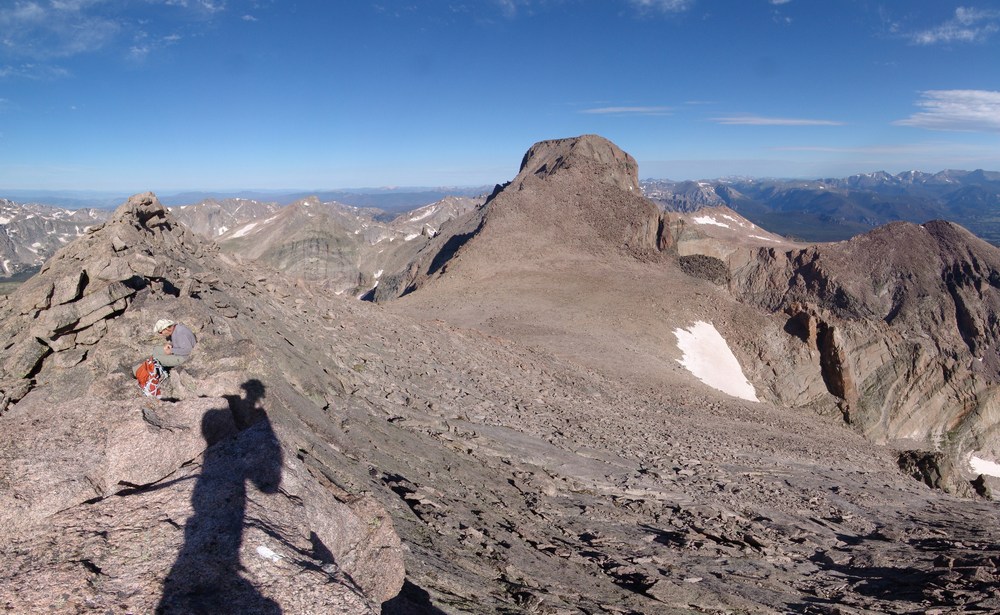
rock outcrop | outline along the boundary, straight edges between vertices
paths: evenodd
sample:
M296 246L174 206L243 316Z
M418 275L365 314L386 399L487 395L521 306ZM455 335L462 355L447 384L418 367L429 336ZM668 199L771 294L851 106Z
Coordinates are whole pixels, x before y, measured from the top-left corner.
M510 182L497 188L482 208L457 219L419 253L410 264L374 293L375 301L385 302L411 292L444 273L454 259L461 260L462 251L474 252L479 260L494 261L510 267L510 255L518 254L518 262L563 259L567 250L579 250L591 255L624 254L644 260L657 259L662 248L663 221L665 217L653 203L642 196L638 186L638 165L634 159L608 140L594 134L574 138L539 142L530 148L523 158L518 175ZM475 244L474 249L467 250L466 243Z
M715 224L695 225L690 220L715 215L738 219L736 213L723 209L691 215L673 215L668 228L679 253L717 259L727 271L717 279L740 301L785 318L786 339L769 349L755 343L767 369L757 377L768 380L778 402L835 414L876 442L943 452L948 461L940 464L952 474L934 483L953 492L971 493L970 482L978 477L966 463L972 453L990 459L1000 459L996 402L1000 373L998 339L1000 316L1000 251L956 225L941 221L891 224L845 242L807 246L761 236L748 242L715 232Z
M3 394L0 528L5 562L0 602L15 612L100 610L104 612L374 612L401 588L404 572L400 543L386 510L369 496L345 491L334 480L306 464L297 452L314 437L301 423L301 414L314 404L292 389L259 351L275 333L254 329L245 317L263 306L240 302L239 292L257 284L226 265L217 249L178 224L151 194L133 196L108 222L58 253L4 305L0 336L6 359L0 369ZM193 360L171 376L174 401L166 403L140 397L129 367L141 357L155 318L168 315L191 324L201 340Z

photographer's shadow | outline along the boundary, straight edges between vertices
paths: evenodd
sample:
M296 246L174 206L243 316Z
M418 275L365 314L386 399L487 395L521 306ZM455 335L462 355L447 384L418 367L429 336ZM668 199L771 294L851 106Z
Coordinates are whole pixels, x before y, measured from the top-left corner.
M257 379L243 383L244 396L226 396L230 407L209 410L202 418L202 431L207 446L201 471L192 493L193 513L184 526L184 544L164 583L163 594L155 612L162 615L181 614L190 615L231 613L280 614L282 609L272 600L264 596L241 575L240 546L242 541L248 481L263 493L276 493L281 481L282 455L279 443L261 403L265 386ZM233 422L240 431L237 437L231 437Z

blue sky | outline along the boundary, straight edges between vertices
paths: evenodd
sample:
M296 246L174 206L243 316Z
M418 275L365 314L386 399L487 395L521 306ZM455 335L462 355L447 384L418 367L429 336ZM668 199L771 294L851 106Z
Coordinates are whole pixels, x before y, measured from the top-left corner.
M753 0L432 0L427 2L247 0L0 0L0 189L150 190L323 189L393 185L422 186L494 184L514 177L524 152L536 141L592 133L606 136L639 160L641 178L701 179L724 176L831 177L878 170L1000 169L1000 2Z

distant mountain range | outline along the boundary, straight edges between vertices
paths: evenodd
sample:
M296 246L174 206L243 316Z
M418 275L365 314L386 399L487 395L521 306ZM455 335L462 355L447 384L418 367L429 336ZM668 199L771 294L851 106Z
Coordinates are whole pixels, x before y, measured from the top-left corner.
M855 175L840 179L797 180L732 178L704 181L678 181L648 179L640 182L644 194L668 210L687 212L708 206L727 206L759 225L773 232L803 241L826 241L843 240L893 221L925 222L934 219L943 219L958 223L995 245L1000 245L1000 173L980 170L972 171L948 170L933 174L913 171L893 175L883 172Z
M58 249L81 236L91 227L104 221L110 215L110 211L91 209L66 209L36 205L21 205L5 199L0 199L0 278L18 280L32 274Z
M377 287L384 272L394 272L406 266L449 221L481 206L485 198L450 196L394 216L382 209L357 207L312 196L285 206L244 199L207 200L195 205L173 207L170 212L199 235L216 240L224 252L273 267L292 277L340 294L365 295Z
M394 237L409 238L406 252L416 249L446 221L484 201L489 187L427 188L406 187L326 191L320 193L249 191L232 194L191 192L161 197L193 231L221 242L228 250L259 258L254 245L272 247L278 268L298 267L307 278L319 273L340 292L358 292L375 284L382 269L390 270L399 247L386 251ZM764 179L737 177L703 181L641 180L642 193L668 211L689 212L705 207L727 206L766 230L803 242L841 241L894 221L925 222L935 219L954 221L995 245L1000 245L1000 172L949 170L931 174L915 171L895 174L880 172L817 180ZM111 215L107 208L126 200L108 193L15 191L4 194L22 203L47 203L23 205L0 198L0 279L17 280L31 274L58 248ZM420 219L420 228L410 229L405 214L437 203L433 219ZM304 260L303 246L311 246L326 255L311 254ZM275 215L295 204L294 215ZM378 238L388 240L369 255ZM315 228L319 220L325 220L330 228ZM251 233L245 226L260 223ZM270 225L276 236L263 232Z
M162 199L179 203L171 207L176 217L196 233L220 242L227 251L239 254L253 253L253 257L310 279L323 270L322 278L338 292L369 290L377 283L380 273L397 254L419 249L448 220L482 203L487 188L430 189L381 189L329 192L288 200L292 195L269 194L260 199L244 197L208 197L192 201L203 193L190 193ZM56 250L84 233L89 227L104 222L111 214L111 209L63 207L20 203L0 198L0 280L21 281L34 274ZM67 193L53 198L60 203L80 203Z
M223 201L229 199L237 199L287 205L306 198L315 197L324 202L334 201L356 207L381 209L390 218L401 212L408 211L440 200L448 196L474 197L489 194L494 186L465 186L461 187L399 187L365 188L314 191L298 190L245 190L228 192L212 191L189 191L171 194L158 194L160 201L167 206L189 205L207 201ZM126 193L86 191L19 190L0 190L0 197L19 203L29 203L67 209L93 208L100 209L115 209L130 196Z

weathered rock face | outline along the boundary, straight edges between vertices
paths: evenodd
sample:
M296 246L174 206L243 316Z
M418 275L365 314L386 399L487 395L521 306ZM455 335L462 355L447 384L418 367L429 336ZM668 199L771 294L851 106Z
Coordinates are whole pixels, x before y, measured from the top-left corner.
M897 222L844 242L811 246L750 247L693 232L679 215L667 226L679 251L718 259L728 268L723 283L737 299L787 318L784 329L790 336L779 346L763 352L776 373L769 376L777 400L792 406L811 406L822 412L839 411L849 423L875 441L943 451L953 475L937 483L952 491L969 492L968 481L975 477L966 461L973 452L994 459L1000 455L1000 441L997 437L996 387L1000 382L1000 356L997 345L1000 328L1000 251L954 224L939 221L918 225Z
M562 248L568 243L585 243L595 250L603 250L608 246L640 256L657 253L662 217L657 207L641 195L637 180L638 167L634 159L609 141L594 134L575 138L540 142L526 152L518 176L494 198L488 213L490 234L510 240L530 228L534 231L526 238ZM550 231L557 234L555 238L545 237ZM587 193L579 193L585 186Z
M638 166L634 158L609 141L596 135L585 135L577 138L541 141L529 148L522 161L518 176L552 177L559 172L570 172L590 175L590 180L602 184L607 184L624 191L630 192L639 191Z
M516 253L522 262L540 262L550 259L558 260L566 250L582 250L593 255L624 254L644 260L657 260L663 247L663 224L665 217L653 203L642 196L638 186L638 166L632 157L604 138L593 134L574 138L538 142L526 152L517 176L505 186L498 186L482 208L457 219L417 254L408 267L401 269L372 294L376 301L385 302L417 289L458 262L467 243L476 244L472 250L480 258L507 263L509 254Z

